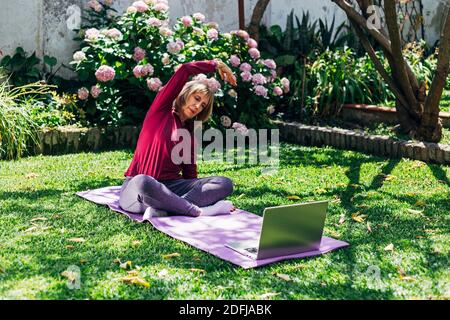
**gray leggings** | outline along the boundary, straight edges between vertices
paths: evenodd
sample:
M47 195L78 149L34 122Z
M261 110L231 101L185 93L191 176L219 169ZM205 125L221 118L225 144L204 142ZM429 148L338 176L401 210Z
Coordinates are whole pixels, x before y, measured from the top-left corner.
M233 193L233 184L231 179L221 176L217 176L195 179L183 179L160 181L148 175L141 174L133 177L127 177L121 187L119 203L122 209L133 213L142 214L149 207L166 211L170 214L179 215L198 216L200 213L199 207L209 206Z

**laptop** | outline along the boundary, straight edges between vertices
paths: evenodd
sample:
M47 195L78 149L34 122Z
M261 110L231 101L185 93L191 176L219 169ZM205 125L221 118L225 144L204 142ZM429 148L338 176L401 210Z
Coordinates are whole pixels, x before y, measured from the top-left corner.
M289 205L264 208L262 228L258 238L226 243L225 246L243 255L255 260L271 258L279 256L291 255L315 250L319 249L323 232L327 208L328 208L328 200Z

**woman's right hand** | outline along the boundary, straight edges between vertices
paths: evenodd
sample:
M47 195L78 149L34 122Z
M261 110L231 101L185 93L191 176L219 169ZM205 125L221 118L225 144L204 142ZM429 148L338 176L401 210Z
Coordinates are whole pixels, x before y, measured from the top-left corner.
M219 60L215 60L216 62L216 69L220 76L221 76L222 80L227 82L231 84L232 86L236 86L237 84L236 78L232 71L223 61Z

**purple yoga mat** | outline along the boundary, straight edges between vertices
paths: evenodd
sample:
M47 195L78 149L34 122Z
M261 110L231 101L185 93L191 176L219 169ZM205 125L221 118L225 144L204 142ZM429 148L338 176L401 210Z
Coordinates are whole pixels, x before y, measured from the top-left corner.
M177 216L150 218L148 221L158 230L174 238L185 242L193 246L246 269L257 267L288 259L301 258L319 255L340 248L348 246L346 242L327 237L322 238L320 249L313 251L291 255L259 260L253 260L226 247L225 244L237 240L244 240L258 236L261 228L262 221L262 217L238 208L233 214L208 217L199 217L195 218L183 216ZM134 214L125 211L120 208L118 203L120 188L119 186L114 186L81 192L75 194L79 196L95 203L108 206L111 210L119 212L138 222L145 222L140 214Z

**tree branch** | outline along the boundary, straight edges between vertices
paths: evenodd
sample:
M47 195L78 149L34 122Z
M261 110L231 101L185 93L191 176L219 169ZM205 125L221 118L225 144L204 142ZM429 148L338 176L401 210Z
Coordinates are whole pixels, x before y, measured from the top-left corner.
M271 0L258 0L254 8L249 26L248 27L248 31L251 37L255 39L257 42L259 39L259 30L261 22L262 19L266 9L270 1Z
M362 29L357 25L352 22L357 34L361 41L361 43L373 62L375 67L380 74L386 82L396 97L403 105L408 105L403 95L396 85L393 80L390 76L377 56L376 53L367 37L364 33Z
M445 14L444 23L441 33L439 50L437 66L436 73L431 85L429 93L426 99L425 106L425 112L428 112L432 110L439 110L439 104L442 94L450 69L450 5L447 5Z
M392 71L405 96L406 99L414 111L417 107L417 100L411 86L406 69L406 63L403 56L400 33L399 33L396 10L396 5L394 0L384 0L385 10L386 22L391 42L391 47L393 60Z

